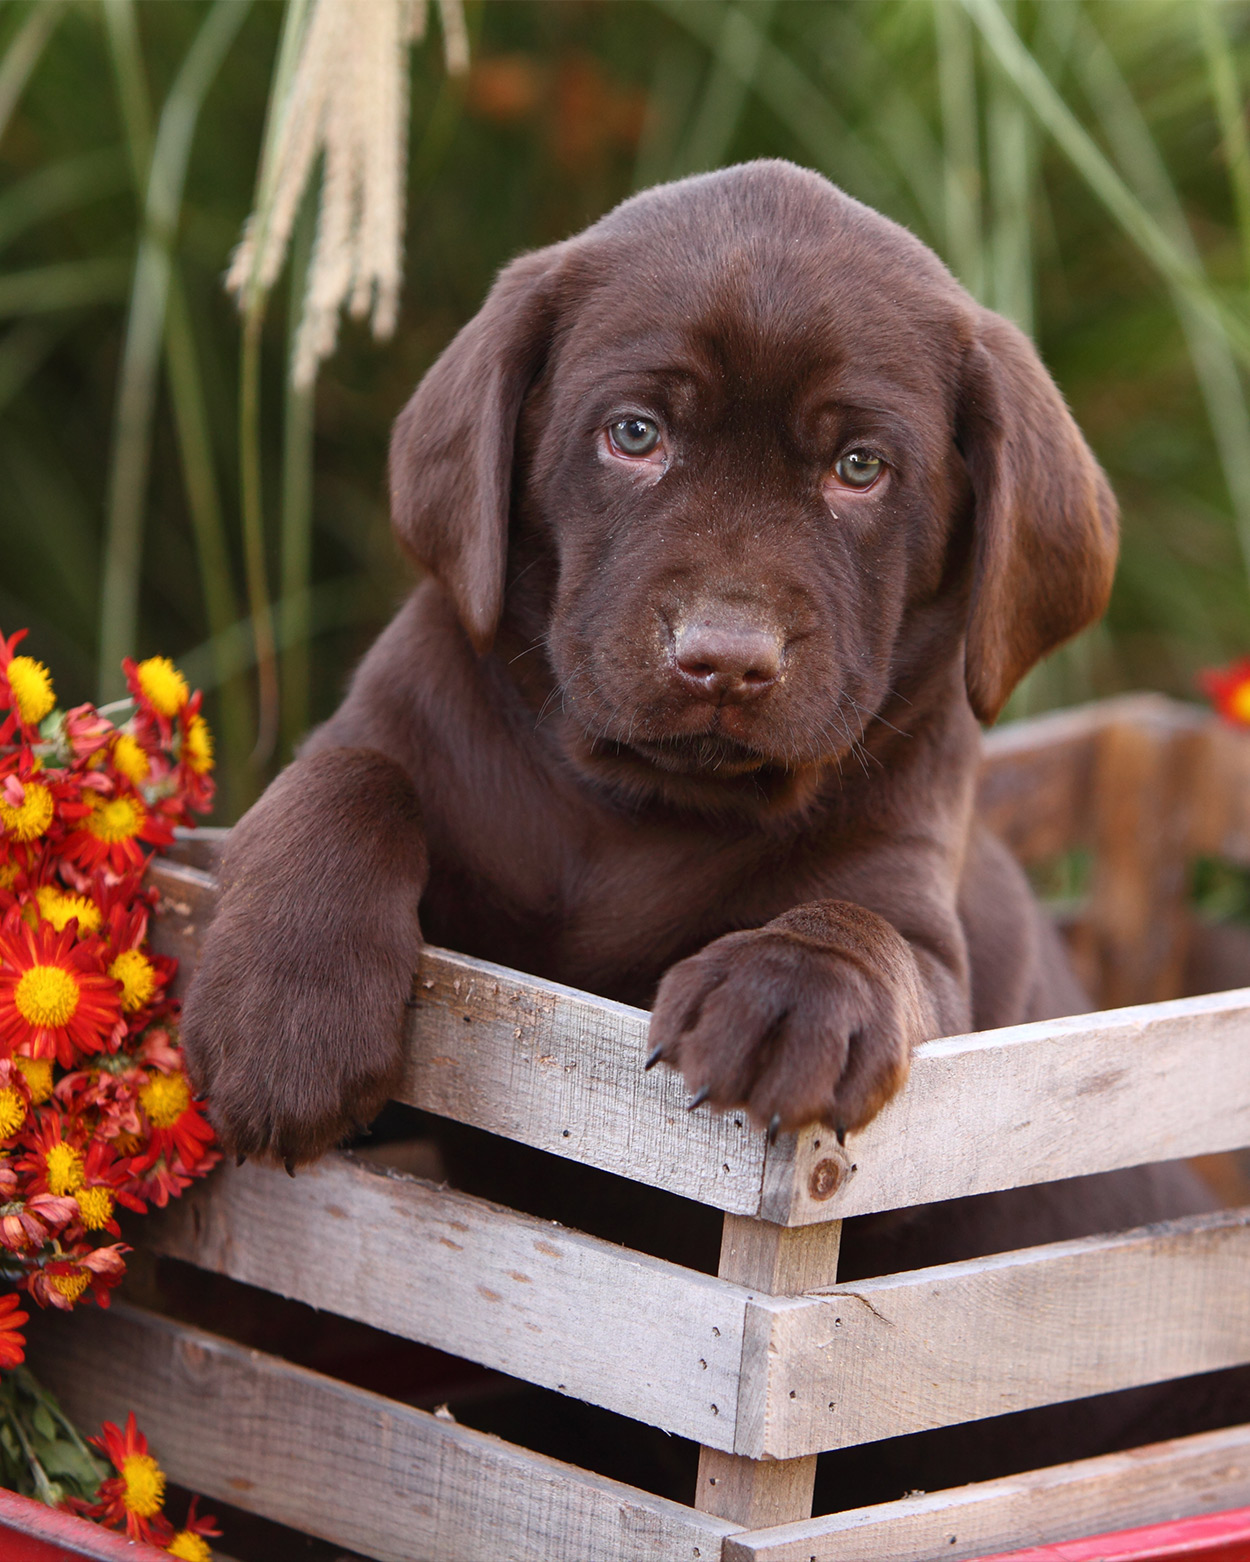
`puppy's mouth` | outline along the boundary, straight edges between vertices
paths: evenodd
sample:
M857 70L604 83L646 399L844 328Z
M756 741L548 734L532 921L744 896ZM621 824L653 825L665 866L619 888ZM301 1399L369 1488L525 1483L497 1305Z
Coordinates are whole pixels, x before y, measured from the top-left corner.
M615 743L608 746L622 756L633 753L657 768L674 774L714 776L726 779L756 772L770 764L770 758L741 742L718 732L706 732L665 738L653 741L635 739L631 744Z

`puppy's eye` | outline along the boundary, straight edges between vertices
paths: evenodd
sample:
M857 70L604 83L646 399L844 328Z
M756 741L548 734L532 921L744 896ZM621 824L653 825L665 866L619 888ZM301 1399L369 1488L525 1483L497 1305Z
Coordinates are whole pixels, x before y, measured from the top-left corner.
M865 490L877 480L884 468L885 463L869 451L856 448L843 456L835 463L834 472L841 482L852 488Z
M660 435L658 427L654 421L645 417L631 416L619 420L610 425L608 431L609 439L614 449L621 454L634 457L644 456L652 452L659 443Z

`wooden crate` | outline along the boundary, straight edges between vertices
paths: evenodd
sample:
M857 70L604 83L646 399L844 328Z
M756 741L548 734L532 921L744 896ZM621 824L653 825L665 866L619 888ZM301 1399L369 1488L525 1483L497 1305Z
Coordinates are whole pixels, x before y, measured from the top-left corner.
M252 1165L224 1168L146 1229L153 1249L689 1438L702 1446L695 1507L665 1500L125 1303L63 1323L35 1363L84 1422L134 1409L176 1481L374 1558L444 1562L723 1558L723 1562L859 1562L967 1558L1250 1503L1250 1425L869 1508L810 1517L817 1454L902 1434L1250 1361L1250 1208L838 1285L839 1228L844 1217L1166 1159L1216 1155L1250 1146L1250 989L1177 999L1194 935L1186 888L1190 861L1203 854L1250 866L1250 743L1200 713L1156 697L1131 697L1010 727L988 738L980 811L1027 863L1082 849L1092 855L1088 895L1067 921L1073 949L1100 998L1129 1008L930 1042L918 1049L907 1090L843 1148L819 1127L768 1146L740 1115L687 1114L682 1083L665 1069L644 1074L646 1013L437 948L422 955L401 1099L424 1110L709 1205L725 1214L719 1274L715 1277L341 1154L292 1179ZM191 965L214 898L211 834L154 871L162 895L161 946Z

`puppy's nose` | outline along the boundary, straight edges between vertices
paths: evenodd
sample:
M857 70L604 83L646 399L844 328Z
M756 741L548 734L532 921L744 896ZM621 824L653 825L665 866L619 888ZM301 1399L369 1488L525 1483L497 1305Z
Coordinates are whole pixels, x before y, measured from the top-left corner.
M699 619L681 626L674 639L674 657L677 674L684 687L694 696L719 703L741 703L766 693L776 681L781 668L782 641L772 632L751 624Z

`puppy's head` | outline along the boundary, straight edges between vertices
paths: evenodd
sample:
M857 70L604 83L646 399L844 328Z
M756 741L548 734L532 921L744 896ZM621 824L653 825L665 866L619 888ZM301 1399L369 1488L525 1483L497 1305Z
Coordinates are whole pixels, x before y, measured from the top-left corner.
M908 700L961 657L967 696L978 718L994 720L1018 679L1041 657L1105 608L1115 558L1116 508L1104 478L1030 343L1005 321L978 307L922 243L809 172L770 161L684 181L636 196L577 238L524 257L504 269L485 305L432 368L398 421L392 445L393 518L402 541L445 591L478 653L489 651L514 595L543 591L540 630L563 744L592 775L711 807L729 794L797 801L899 695Z

